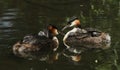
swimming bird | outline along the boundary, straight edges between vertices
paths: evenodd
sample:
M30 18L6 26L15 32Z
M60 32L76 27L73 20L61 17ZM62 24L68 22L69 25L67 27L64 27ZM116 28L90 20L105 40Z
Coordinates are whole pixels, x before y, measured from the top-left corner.
M50 24L51 25L48 25L46 29L43 31L41 31L37 34L29 34L25 36L24 37L21 41L18 41L18 42L14 44L12 50L13 48L13 52L16 56L17 55L21 57L28 57L35 53L38 53L42 51L43 52L48 52L49 50L54 51L56 51L59 45L59 42L57 37L55 36L58 35L58 31L56 27L55 26Z
M68 48L80 47L91 48L100 48L104 49L109 47L110 46L111 38L109 34L101 31L97 29L93 28L82 28L80 23L80 19L79 21L78 17L73 17L68 20L68 25L65 26L62 30L63 32L66 28L73 27L73 29L67 32L64 37L63 40L64 45ZM73 50L76 51L76 49Z

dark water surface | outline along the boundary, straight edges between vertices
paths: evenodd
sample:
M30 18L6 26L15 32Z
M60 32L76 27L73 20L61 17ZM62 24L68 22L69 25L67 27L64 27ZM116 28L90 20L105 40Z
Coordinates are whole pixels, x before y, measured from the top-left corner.
M120 68L120 38L119 40L120 34L120 1L118 0L68 0L51 0L4 0L0 0L0 70L119 70ZM81 20L81 24L85 27L94 27L106 32L109 32L112 38L111 48L104 50L100 50L96 49L87 51L82 54L81 55L81 60L78 62L73 61L70 56L67 56L67 57L62 54L61 54L64 48L65 50L65 46L62 44L62 40L63 36L61 35L58 36L59 40L60 40L60 44L59 48L57 52L48 54L43 56L47 56L46 60L42 59L38 59L34 60L21 58L15 56L12 52L12 45L22 38L23 38L24 35L31 33L36 33L43 29L48 23L53 24L57 26L59 30L66 25L66 19L72 16L78 16ZM54 57L54 55L58 55L58 57L55 61Z

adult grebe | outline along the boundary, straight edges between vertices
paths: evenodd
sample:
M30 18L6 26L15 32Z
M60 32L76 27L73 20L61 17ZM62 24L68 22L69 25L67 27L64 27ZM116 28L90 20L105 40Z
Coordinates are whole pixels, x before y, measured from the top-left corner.
M83 28L85 29L81 28L80 21L77 17L73 17L69 19L71 20L68 21L68 25L65 26L62 30L62 31L69 27L74 27L74 28L66 33L63 39L63 41L64 45L68 48L82 46L80 47L95 48L100 48L104 49L109 47L110 46L111 38L109 34L104 32L102 32L96 29L92 28Z
M51 25L49 25L45 31L41 31L37 34L31 34L27 35L23 38L24 39L20 41L13 45L13 53L16 55L23 57L27 57L34 53L42 51L46 51L44 52L51 50L56 51L59 45L59 42L56 36L58 33L57 28L55 26Z

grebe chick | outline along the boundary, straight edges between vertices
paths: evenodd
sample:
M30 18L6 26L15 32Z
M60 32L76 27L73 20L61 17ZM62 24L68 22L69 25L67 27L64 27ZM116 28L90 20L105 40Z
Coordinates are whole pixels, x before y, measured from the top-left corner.
M58 36L58 32L56 27L52 25L49 25L46 30L47 31L41 31L37 34L31 34L27 35L22 39L24 40L19 41L13 45L13 53L16 55L23 57L28 57L32 54L37 52L46 51L50 51L48 50L52 51L50 50L56 51L59 45L59 42L56 36L57 34Z
M74 28L66 33L63 39L63 42L66 47L69 48L72 46L72 47L77 46L85 47L90 48L100 48L104 49L109 47L110 46L111 38L109 34L93 28L83 28L85 29L81 28L80 21L77 17L73 17L68 21L68 25L65 26L62 30L62 31L69 27L74 27Z

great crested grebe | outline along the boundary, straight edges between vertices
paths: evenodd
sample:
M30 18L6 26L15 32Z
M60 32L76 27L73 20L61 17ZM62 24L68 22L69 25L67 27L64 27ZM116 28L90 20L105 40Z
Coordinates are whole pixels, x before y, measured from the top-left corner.
M74 28L66 33L63 39L63 41L64 45L68 48L82 46L80 47L93 48L100 48L104 49L109 47L110 46L111 38L109 34L104 32L102 32L96 29L92 28L83 28L85 29L81 28L80 21L77 17L73 17L69 19L68 23L69 24L65 26L62 30L62 31L69 27L74 27Z
M56 51L59 45L59 42L56 36L58 33L57 28L54 26L50 24L45 31L41 31L37 34L31 34L27 35L23 38L24 39L20 41L13 45L13 52L14 54L22 57L26 57L34 53L42 51L44 52L46 50L47 51L51 50Z

